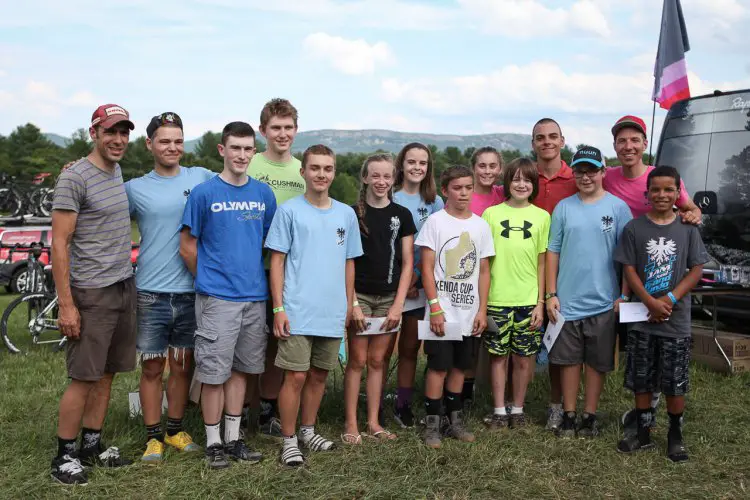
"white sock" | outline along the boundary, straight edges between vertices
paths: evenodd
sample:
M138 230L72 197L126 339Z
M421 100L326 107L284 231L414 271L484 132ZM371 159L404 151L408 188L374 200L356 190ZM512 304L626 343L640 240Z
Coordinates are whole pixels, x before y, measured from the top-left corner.
M503 407L495 407L494 410L494 414L497 415L507 415L506 409L505 406L501 406Z
M315 433L314 426L308 426L302 425L300 428L300 437L304 443L305 442L309 440L309 439L313 437Z
M207 447L217 444L222 444L220 433L220 423L213 425L205 425L205 429L207 440Z
M658 407L660 399L661 393L653 393L650 405L652 409L656 409Z
M298 440L296 435L295 435L288 437L284 436L282 437L283 441L283 443L282 447L285 448L292 447L297 447L298 445Z
M519 407L513 406L511 408L511 415L514 415L523 414L523 407Z
M239 431L240 429L241 415L234 416L234 415L225 414L224 421L225 426L224 433L224 439L226 443L228 443L239 440L240 435Z
M562 410L562 403L550 403L550 408L553 409Z

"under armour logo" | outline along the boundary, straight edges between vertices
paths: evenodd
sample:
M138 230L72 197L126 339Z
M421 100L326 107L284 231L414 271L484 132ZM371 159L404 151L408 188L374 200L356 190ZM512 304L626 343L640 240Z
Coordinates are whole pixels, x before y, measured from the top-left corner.
M533 224L525 220L522 227L512 227L509 220L504 220L499 223L504 229L500 233L502 237L506 238L510 238L510 231L523 231L523 239L527 239L532 237L532 233L528 230L533 227Z

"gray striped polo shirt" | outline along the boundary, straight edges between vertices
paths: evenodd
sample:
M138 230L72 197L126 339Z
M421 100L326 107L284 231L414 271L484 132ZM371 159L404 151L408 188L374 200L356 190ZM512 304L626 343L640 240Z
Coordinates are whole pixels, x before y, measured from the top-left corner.
M133 273L130 257L131 253L131 231L128 201L119 165L115 165L114 172L110 173L97 167L87 159L83 159L61 173L54 189L53 210L71 210L79 213L71 244L71 260L70 269L72 286L83 288L101 288L131 277Z

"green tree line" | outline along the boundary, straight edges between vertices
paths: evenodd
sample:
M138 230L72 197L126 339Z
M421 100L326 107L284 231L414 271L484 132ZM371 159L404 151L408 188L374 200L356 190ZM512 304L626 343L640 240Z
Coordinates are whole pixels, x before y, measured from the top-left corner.
M28 183L37 173L48 172L55 176L64 164L87 155L91 149L91 143L87 129L77 129L64 148L54 144L34 125L29 123L18 127L7 137L0 135L0 171L15 177L19 183ZM358 197L360 169L368 153L344 153L336 156L337 174L331 189L331 196L347 204L354 203ZM220 141L220 133L208 131L200 138L194 151L184 155L181 164L188 166L198 165L220 173L224 161L218 154L217 145ZM120 165L125 180L144 175L153 168L153 158L146 146L145 137L138 137L131 141ZM434 162L436 178L448 166L458 164L468 165L475 148L460 149L450 146L440 150L435 145L429 145ZM523 155L534 157L532 150L524 152L517 150L501 151L505 164ZM561 154L563 159L570 164L574 151L566 145ZM609 166L616 164L616 158L606 158ZM264 151L264 144L258 141L258 152ZM296 153L297 158L301 157L301 153Z

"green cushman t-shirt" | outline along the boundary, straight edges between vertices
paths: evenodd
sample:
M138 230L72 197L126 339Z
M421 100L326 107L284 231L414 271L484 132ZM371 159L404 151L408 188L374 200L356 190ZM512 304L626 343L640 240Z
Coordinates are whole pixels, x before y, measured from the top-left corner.
M262 153L254 156L251 161L248 168L247 174L251 177L268 185L272 190L275 196L278 207L288 200L305 192L305 183L300 173L301 161L293 157L288 162L276 162L268 160Z

